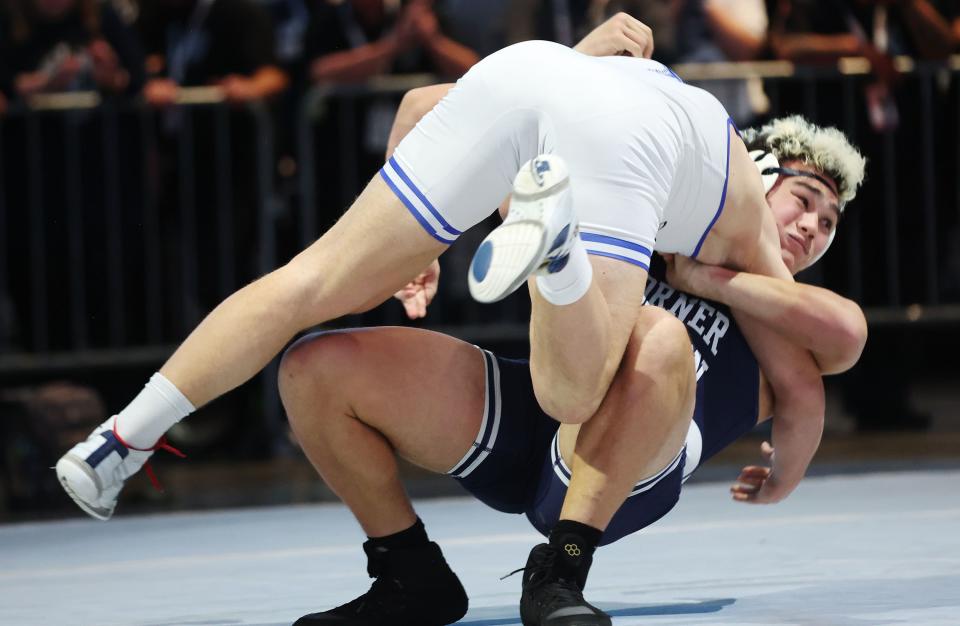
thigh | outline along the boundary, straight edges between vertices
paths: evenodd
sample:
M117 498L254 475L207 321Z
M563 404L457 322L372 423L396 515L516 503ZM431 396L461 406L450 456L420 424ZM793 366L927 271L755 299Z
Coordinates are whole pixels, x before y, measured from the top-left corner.
M477 347L442 334L413 328L382 327L322 333L303 339L291 352L298 358L306 361L319 385L324 383L329 393L344 400L349 414L383 435L401 457L434 472L446 472L455 465L472 446L485 414L485 362L483 354ZM318 401L325 395L318 393Z
M529 366L526 360L505 359L484 351L487 369L486 405L483 419L472 447L449 472L468 491L478 499L496 510L511 513L522 513L532 499L540 468L540 461L548 452L549 443L559 424L541 410L534 395Z
M636 331L642 333L645 328L642 323L644 314L644 294L648 273L647 269L639 265L591 253L590 258L594 271L594 280L604 296L610 318L611 344L619 347L621 359L631 336Z
M529 85L510 81L500 70L505 60L503 52L499 57L482 61L469 71L401 141L380 174L411 212L440 240L449 243L466 230L490 215L511 191L514 177L522 164L542 152L548 151L549 122L540 107L530 106ZM514 49L506 53L507 57L516 56Z

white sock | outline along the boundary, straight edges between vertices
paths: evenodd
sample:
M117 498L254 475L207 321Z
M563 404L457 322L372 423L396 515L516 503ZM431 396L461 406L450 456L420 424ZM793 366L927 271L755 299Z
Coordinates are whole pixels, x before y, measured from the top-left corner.
M565 267L558 272L546 275L537 275L536 284L541 295L549 302L555 305L567 305L576 302L586 294L591 284L593 275L592 267L581 239L577 237L569 253L569 258Z
M157 372L150 379L143 389L126 408L117 415L116 429L121 439L133 447L146 449L152 447L168 429L195 410L189 400L164 376Z

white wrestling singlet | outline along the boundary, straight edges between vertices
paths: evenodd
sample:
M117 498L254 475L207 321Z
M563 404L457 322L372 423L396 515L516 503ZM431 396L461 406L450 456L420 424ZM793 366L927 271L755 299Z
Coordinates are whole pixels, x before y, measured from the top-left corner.
M428 232L444 243L452 243L461 232L488 217L510 193L513 180L521 164L541 153L557 153L569 166L574 205L580 222L581 236L589 253L619 259L648 268L652 249L695 257L708 231L722 210L727 181L730 133L736 131L720 103L707 92L685 84L661 63L628 57L590 57L555 43L532 41L505 48L476 64L404 140L380 174Z

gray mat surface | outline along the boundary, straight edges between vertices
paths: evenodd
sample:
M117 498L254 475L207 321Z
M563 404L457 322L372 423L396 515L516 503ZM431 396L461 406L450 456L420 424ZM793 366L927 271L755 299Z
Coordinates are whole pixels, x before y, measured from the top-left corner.
M724 483L688 485L677 509L653 527L598 552L586 597L614 615L615 626L648 624L799 625L873 626L891 624L960 625L960 472L953 470L811 478L786 502L765 508L730 502ZM344 507L330 504L141 517L119 515L107 523L86 519L1 526L0 531L0 624L14 626L287 626L300 615L342 603L368 588L360 544L364 537ZM472 609L461 623L474 626L517 626L520 574L500 582L499 577L523 565L529 548L540 539L522 517L499 514L467 498L419 501L416 508L470 593Z

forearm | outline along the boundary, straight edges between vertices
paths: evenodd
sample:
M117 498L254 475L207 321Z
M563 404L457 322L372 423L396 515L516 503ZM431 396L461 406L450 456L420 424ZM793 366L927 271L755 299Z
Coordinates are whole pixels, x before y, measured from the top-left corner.
M823 432L824 420L824 413L804 408L803 403L798 406L790 406L789 399L782 401L778 397L777 406L772 422L772 441L775 452L772 474L778 489L786 495L793 491L803 478L819 446Z
M822 63L834 61L842 57L859 56L863 50L863 44L858 38L851 34L821 35L807 33L795 35L781 35L772 37L771 41L775 56L781 59L801 63Z
M376 75L386 72L389 68L396 54L396 47L395 40L389 36L375 42L349 51L331 53L320 57L313 61L310 72L310 77L313 82L360 82Z
M287 86L289 82L287 75L280 68L271 65L259 68L250 79L259 99L267 99L272 97L283 91Z
M867 325L862 311L856 303L823 288L759 275L707 266L703 267L705 280L699 281L694 290L705 298L722 302L736 311L742 311L813 354L822 373L837 373L850 368L859 358L867 339Z
M785 498L799 483L816 451L822 434L825 410L825 399L823 385L818 369L809 352L788 341L754 317L735 311L735 317L773 391L773 444L776 451L773 466L773 480L768 487L774 500Z
M748 61L758 58L764 46L764 38L756 35L744 27L742 23L737 17L721 7L708 2L705 6L705 13L708 24L717 44L731 61Z
M454 86L451 82L414 89L406 93L402 100L394 119L387 143L386 158L389 159L396 147L402 140L414 127L424 115L430 111L449 91Z
M462 75L479 61L479 56L471 49L439 33L428 40L426 47L432 60L436 65L441 75L451 77L458 77Z
M907 26L913 35L914 40L922 57L930 59L942 59L947 57L957 45L949 24L927 0L905 0L900 6Z

